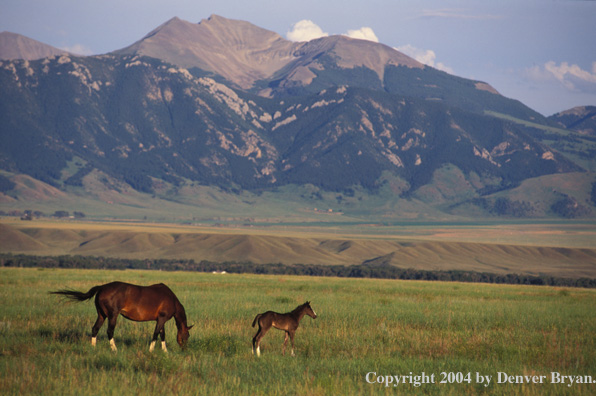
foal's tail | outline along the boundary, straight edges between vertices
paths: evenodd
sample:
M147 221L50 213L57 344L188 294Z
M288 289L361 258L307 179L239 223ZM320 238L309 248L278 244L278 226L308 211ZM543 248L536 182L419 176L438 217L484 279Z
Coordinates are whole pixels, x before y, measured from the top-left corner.
M90 299L99 291L100 291L102 286L95 286L86 293L70 290L65 289L52 292L50 294L62 295L69 299L73 300L78 302L83 301Z
M258 321L258 319L263 315L261 314L257 314L254 320L253 319L252 327L256 327L255 326Z

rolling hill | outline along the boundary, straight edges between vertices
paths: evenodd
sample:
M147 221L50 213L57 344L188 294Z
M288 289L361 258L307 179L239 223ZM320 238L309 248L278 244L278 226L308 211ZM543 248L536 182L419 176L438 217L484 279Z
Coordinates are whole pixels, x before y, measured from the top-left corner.
M22 253L39 255L69 255L139 259L206 260L216 262L251 262L255 264L293 264L363 266L374 267L393 266L404 269L413 268L420 270L455 270L507 274L543 275L567 278L596 278L596 249L583 247L539 246L528 244L515 244L483 242L454 242L433 236L434 241L415 237L402 237L366 238L355 236L308 235L304 233L283 234L247 232L243 233L208 231L192 229L170 231L152 227L141 230L138 225L131 228L113 224L90 228L84 224L54 225L29 223L25 225L0 225L0 252ZM525 230L531 233L544 232L539 230Z

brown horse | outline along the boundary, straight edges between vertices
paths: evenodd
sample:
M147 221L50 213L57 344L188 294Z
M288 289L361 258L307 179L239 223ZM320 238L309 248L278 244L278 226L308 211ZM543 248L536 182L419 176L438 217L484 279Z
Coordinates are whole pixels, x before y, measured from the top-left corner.
M97 335L106 318L108 319L107 335L113 352L117 350L113 337L118 316L121 315L132 321L157 321L149 351L153 351L158 335L161 336L162 349L167 352L165 340L165 323L174 317L178 331L177 336L177 342L183 349L189 337L189 330L194 326L187 326L187 320L184 308L173 292L165 284L159 284L148 286L141 286L120 282L113 282L93 287L86 293L69 290L56 291L51 293L65 296L75 301L85 301L95 296L95 304L98 315L97 319L92 329L92 336L91 343L95 347Z
M285 350L288 338L289 337L291 341L291 355L294 356L294 335L298 327L300 321L305 315L309 315L311 318L316 319L317 315L311 307L309 300L290 312L281 314L271 311L256 315L251 327L254 327L258 322L259 328L252 341L253 345L253 353L260 357L260 342L268 330L272 327L285 331L285 336L282 353L285 354Z

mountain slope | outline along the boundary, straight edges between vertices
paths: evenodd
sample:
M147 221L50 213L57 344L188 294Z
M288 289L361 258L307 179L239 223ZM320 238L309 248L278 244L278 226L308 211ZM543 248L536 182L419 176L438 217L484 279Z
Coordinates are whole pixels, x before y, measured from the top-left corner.
M33 63L17 63L16 70L6 64L0 75L0 83L7 88L0 102L0 118L4 126L0 162L5 170L17 170L53 184L62 177L61 172L74 157L80 158L78 171L68 183L74 183L95 168L121 178L140 191L152 191L152 177L176 184L181 177L208 183L242 182L268 178L268 164L276 157L276 150L254 131L262 128L256 120L264 115L261 108L252 108L233 91L213 80L193 77L186 70L174 68L151 59L106 56L86 58L71 58L64 56Z
M549 119L555 122L562 127L576 131L583 135L596 136L596 106L579 106L550 116Z
M0 59L7 60L17 59L30 60L35 60L57 55L65 54L68 52L40 42L21 35L5 31L0 33Z
M535 141L519 125L436 103L382 92L343 87L278 103L271 100L243 96L210 79L194 77L184 69L177 69L148 58L106 56L89 58L64 57L3 68L0 80L10 94L0 99L2 123L7 126L0 158L6 170L18 170L50 183L61 178L61 171L73 157L82 158L80 172L88 172L95 167L115 177L120 175L137 190L148 192L153 190L152 177L177 184L186 179L223 186L234 183L244 188L310 183L330 189L360 185L372 188L385 169L403 177L413 189L427 183L435 170L448 163L454 164L467 173L474 172L485 178L498 179L502 185L512 185L529 177L579 170L577 166Z

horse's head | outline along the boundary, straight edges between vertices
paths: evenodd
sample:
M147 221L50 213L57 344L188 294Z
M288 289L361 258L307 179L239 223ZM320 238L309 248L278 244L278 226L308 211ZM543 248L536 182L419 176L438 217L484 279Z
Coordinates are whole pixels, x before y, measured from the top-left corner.
M187 326L183 323L178 330L177 338L177 342L183 350L185 348L190 335L189 330L194 326Z
M306 310L306 314L310 316L311 318L316 319L317 317L316 313L314 311L310 305L310 301L307 301L304 305Z

